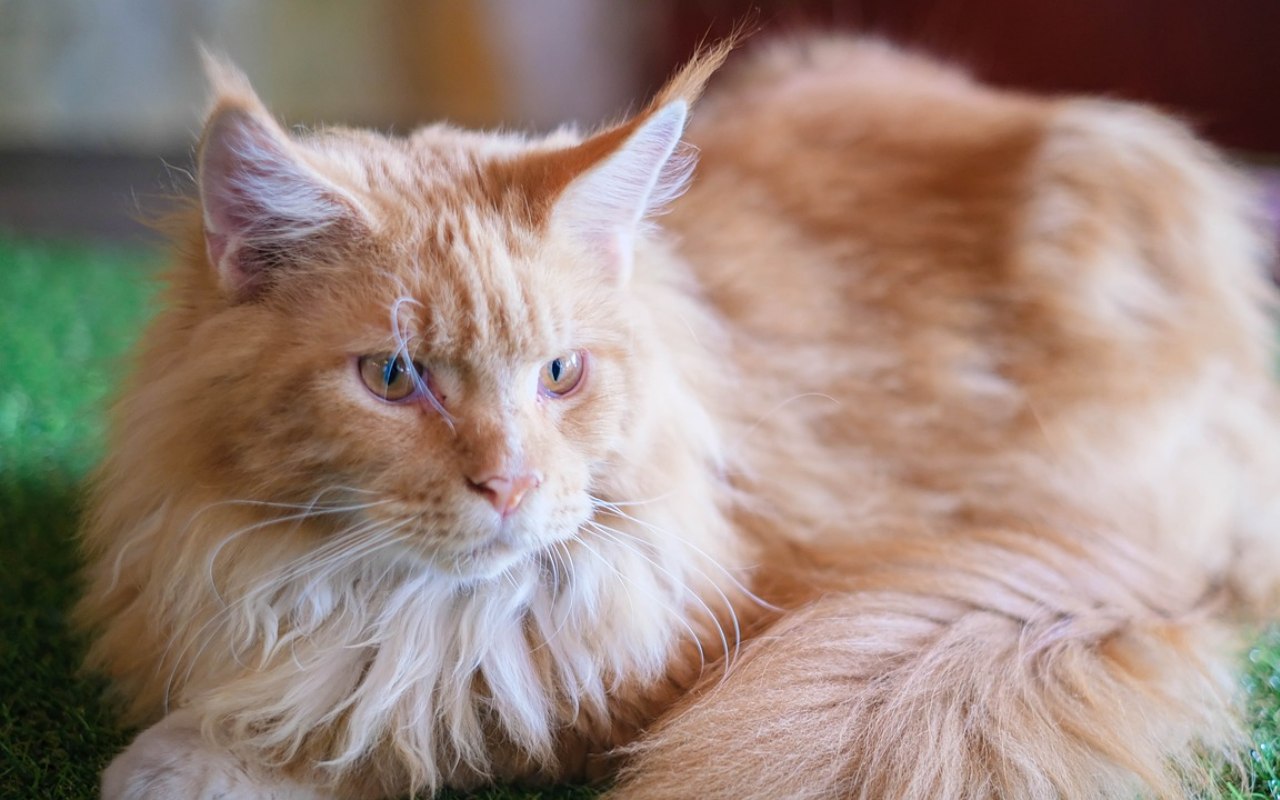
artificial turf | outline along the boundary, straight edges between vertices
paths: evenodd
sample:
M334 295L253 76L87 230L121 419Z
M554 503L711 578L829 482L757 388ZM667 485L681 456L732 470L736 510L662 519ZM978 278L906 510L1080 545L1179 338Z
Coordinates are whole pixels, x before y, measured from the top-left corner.
M74 541L83 477L101 451L103 410L126 353L147 315L154 294L152 277L160 256L152 249L38 243L0 235L0 742L0 799L80 800L96 796L97 775L128 736L116 728L111 709L100 700L102 683L77 671L84 643L67 626L67 611L75 596L77 556ZM1280 799L1280 631L1263 633L1242 661L1255 744L1245 761L1252 771L1243 781L1224 779L1214 794L1222 798ZM594 795L589 789L571 788L536 793L500 788L476 794L477 800L585 799Z

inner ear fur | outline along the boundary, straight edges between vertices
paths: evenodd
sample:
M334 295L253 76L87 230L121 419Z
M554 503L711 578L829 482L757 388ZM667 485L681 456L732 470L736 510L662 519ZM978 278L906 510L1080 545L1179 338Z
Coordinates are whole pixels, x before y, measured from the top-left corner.
M679 143L690 108L701 94L708 79L723 62L735 43L731 39L703 51L679 71L641 113L572 147L524 155L498 167L499 192L518 197L533 226L562 225L597 255L608 273L623 280L629 272L634 238L648 217L658 213L685 189L695 163L692 151Z
M280 277L281 271L317 259L368 229L367 217L353 197L308 165L301 151L265 109L241 74L226 64L206 55L206 62L216 97L202 136L197 159L200 204L207 256L225 291L236 300L251 299Z

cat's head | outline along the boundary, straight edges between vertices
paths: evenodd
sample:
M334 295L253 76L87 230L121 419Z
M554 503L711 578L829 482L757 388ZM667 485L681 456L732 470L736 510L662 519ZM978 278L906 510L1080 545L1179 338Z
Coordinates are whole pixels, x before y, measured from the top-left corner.
M639 333L645 312L632 299L634 255L646 219L679 193L691 165L678 147L690 100L711 68L705 63L636 118L586 139L563 132L538 140L430 126L403 139L338 129L291 136L273 119L238 72L214 63L215 100L199 147L198 179L204 255L194 260L205 276L179 288L176 301L193 309L188 339L159 370L188 396L191 439L205 456L198 479L231 499L348 510L331 515L345 529L370 525L446 574L465 579L488 577L574 533L592 511L592 493L634 424L637 402L665 370Z

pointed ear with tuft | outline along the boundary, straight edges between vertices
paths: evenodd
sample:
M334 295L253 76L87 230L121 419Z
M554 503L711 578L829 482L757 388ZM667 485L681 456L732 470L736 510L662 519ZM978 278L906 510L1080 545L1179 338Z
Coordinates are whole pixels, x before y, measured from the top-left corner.
M687 116L687 103L676 99L650 113L636 124L607 132L585 143L580 149L608 147L612 150L569 183L556 201L553 213L553 223L562 225L592 250L605 270L620 283L628 278L631 270L636 236L646 218L660 211L685 190L695 159L679 147Z
M301 158L296 146L265 111L239 74L220 64L221 75L211 70L211 77L222 92L205 126L198 157L199 191L207 254L224 290L235 302L254 298L280 277L280 272L317 258L367 229L367 218L354 198L308 166Z

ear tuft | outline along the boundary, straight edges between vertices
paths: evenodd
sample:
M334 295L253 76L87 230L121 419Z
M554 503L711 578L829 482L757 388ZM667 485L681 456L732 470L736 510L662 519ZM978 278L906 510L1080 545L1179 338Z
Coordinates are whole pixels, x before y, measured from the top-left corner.
M740 29L718 43L704 48L673 76L639 117L592 137L566 153L562 164L548 168L544 161L540 175L572 174L572 179L544 181L561 191L554 203L552 219L578 234L600 259L603 266L620 282L629 275L634 254L634 237L643 228L644 220L661 212L686 190L696 161L693 148L680 144L690 106L699 98L707 82L745 34Z
M686 189L694 164L692 152L680 152L680 139L687 119L688 105L682 100L675 100L654 111L608 156L569 184L556 206L555 218L597 251L616 274L624 278L629 274L635 237L646 218L660 212Z
M326 248L335 246L341 240L336 234L349 234L365 225L355 200L307 165L297 147L264 110L241 73L206 54L206 67L219 94L203 135L198 157L199 189L207 253L225 290L236 299L250 298L275 279L279 270L314 257Z
M202 43L198 46L200 59L212 99L211 108L233 101L237 101L244 105L251 105L261 109L262 105L245 74L226 57Z
M650 108L658 108L679 100L691 106L699 99L712 75L722 66L729 55L746 35L743 28L739 28L717 43L703 47L670 78L653 99Z

